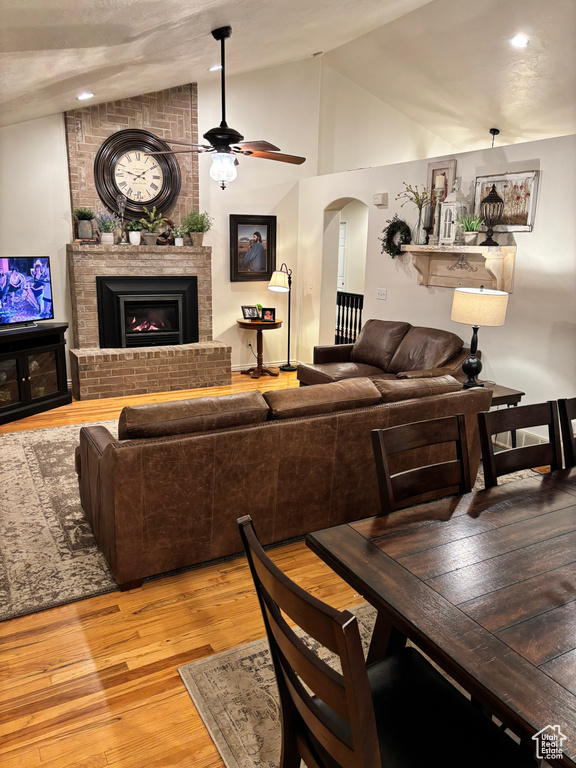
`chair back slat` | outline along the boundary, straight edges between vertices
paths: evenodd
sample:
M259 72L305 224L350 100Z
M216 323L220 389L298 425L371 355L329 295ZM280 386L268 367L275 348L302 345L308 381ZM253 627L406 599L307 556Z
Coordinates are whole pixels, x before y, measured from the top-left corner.
M253 565L262 586L276 604L280 605L291 620L333 653L338 653L338 644L335 638L334 621L339 614L303 590L301 594L293 588L292 584L279 569L274 570L268 565L269 557L265 561L259 558L258 553L253 554Z
M550 465L551 472L561 468L561 456L560 433L557 404L553 400L549 402L510 408L478 414L478 422L484 474L486 488L496 486L498 476L521 470ZM549 442L495 452L492 435L539 426L547 426Z
M264 601L270 626L280 652L300 679L312 690L323 690L323 701L342 718L349 719L350 714L348 708L342 675L338 673L325 662L318 658L286 622L274 604L270 600L268 595L263 595Z
M425 493L440 496L455 492L465 493L471 490L471 474L464 415L460 414L452 416L372 431L372 438L382 510L385 514L407 505L411 499L416 498ZM443 444L447 445L451 454L445 461L422 465L422 452L418 453L419 459L411 457L410 451ZM409 466L395 473L391 471L391 457L398 459L403 454Z
M567 469L576 466L576 438L572 421L576 421L576 397L574 398L558 400L558 406L561 429L564 458L564 464Z
M238 524L262 611L278 685L282 710L283 750L299 756L312 768L327 765L321 756L323 750L343 768L377 768L381 765L375 717L366 667L356 618L347 611L339 612L306 592L288 578L270 559L259 543L249 516L238 519ZM309 648L289 625L286 617L296 623L305 633L335 654L341 669L340 673L318 657L314 649Z
M461 463L457 460L432 465L396 474L392 479L394 498L398 501L417 496L432 490L445 490L444 495L448 495L454 488L458 489L461 483L462 477Z

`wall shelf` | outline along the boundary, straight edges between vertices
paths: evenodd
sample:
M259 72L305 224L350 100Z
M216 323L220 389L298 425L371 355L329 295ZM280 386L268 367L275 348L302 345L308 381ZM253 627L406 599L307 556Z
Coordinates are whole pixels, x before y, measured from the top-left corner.
M411 253L414 266L418 273L418 284L439 287L478 287L482 285L488 288L505 291L509 293L513 293L516 250L516 246L416 245L402 245L402 251Z

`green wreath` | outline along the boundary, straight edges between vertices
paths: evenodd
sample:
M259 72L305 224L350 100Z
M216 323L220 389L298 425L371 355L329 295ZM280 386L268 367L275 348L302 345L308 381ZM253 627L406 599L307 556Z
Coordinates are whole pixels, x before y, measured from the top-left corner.
M379 239L382 243L381 253L387 253L393 258L402 253L401 246L410 244L411 240L411 232L410 228L406 222L398 218L398 214L394 214L393 220L387 220L388 226L382 230L382 235Z

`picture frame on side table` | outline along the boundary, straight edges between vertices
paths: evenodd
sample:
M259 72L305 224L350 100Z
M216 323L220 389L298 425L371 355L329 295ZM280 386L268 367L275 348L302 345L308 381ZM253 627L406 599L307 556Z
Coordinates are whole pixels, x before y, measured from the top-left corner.
M260 319L257 305L243 305L241 306L243 317L243 319L248 320L258 320Z
M493 185L504 202L504 212L500 223L494 226L494 232L513 232L532 231L534 223L540 171L536 170L521 172L516 172L476 177L474 205L474 213L479 215L481 202L491 190Z
M266 308L262 307L261 322L271 322L271 323L275 322L275 308Z
M428 223L430 227L434 228L436 211L436 194L434 190L436 177L441 175L445 177L444 193L443 200L451 192L456 178L456 159L451 159L447 160L442 160L428 163L427 178L427 188L429 191L430 199L431 219Z
M236 282L269 281L276 267L276 216L240 215L230 214L230 282Z

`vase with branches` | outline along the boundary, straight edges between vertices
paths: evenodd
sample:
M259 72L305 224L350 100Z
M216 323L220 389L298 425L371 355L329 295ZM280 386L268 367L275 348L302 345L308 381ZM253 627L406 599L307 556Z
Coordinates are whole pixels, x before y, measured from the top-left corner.
M402 207L409 202L415 205L418 210L418 218L417 223L412 232L412 239L415 244L424 244L426 241L426 233L423 226L423 209L432 202L429 190L425 187L420 188L416 185L407 184L406 182L402 182L404 186L404 190L396 196L395 200L405 200L401 204Z

